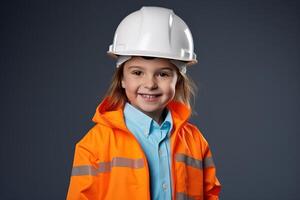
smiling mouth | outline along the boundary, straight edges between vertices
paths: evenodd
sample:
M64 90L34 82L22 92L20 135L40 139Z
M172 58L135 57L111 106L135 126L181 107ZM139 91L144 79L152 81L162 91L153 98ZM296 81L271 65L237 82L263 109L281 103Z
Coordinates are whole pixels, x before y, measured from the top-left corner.
M143 99L150 100L154 100L161 96L161 94L145 94L139 93L139 94Z

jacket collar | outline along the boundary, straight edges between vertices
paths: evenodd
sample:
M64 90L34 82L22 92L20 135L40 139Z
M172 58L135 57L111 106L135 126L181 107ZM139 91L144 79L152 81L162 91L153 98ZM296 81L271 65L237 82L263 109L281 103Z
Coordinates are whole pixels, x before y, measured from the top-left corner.
M102 125L108 126L126 131L128 132L128 130L126 126L124 118L123 107L118 108L115 110L107 110L109 101L109 98L105 98L97 107L96 111L92 119L95 123L104 124ZM180 102L175 101L171 101L167 106L167 107L171 113L173 122L173 130L179 129L183 123L187 121L191 115L191 111L187 106Z

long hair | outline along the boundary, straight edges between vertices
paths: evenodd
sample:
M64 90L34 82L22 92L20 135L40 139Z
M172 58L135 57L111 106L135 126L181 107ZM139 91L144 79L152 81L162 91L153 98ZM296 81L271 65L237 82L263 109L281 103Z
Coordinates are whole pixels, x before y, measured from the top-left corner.
M104 98L108 98L109 102L107 106L107 110L114 110L117 108L123 107L128 100L124 88L122 88L121 82L123 78L123 76L124 62L122 65L117 68L113 75L110 87L108 89L104 97ZM191 78L186 74L179 71L177 67L176 66L176 70L178 75L175 91L175 93L174 100L178 101L184 104L189 108L194 104L197 87Z

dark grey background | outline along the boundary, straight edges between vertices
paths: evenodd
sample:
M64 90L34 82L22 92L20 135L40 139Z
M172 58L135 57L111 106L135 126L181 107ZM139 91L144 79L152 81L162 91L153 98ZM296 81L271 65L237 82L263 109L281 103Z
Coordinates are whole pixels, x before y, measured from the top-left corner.
M199 63L188 70L199 88L195 109L197 113L192 120L201 130L209 142L214 155L218 176L223 186L221 196L225 200L251 200L255 199L270 200L299 200L299 141L300 93L299 38L300 30L299 3L295 1L220 1L210 0L161 2L157 1L108 1L104 3L100 1L0 1L1 29L1 61L0 83L1 87L1 130L0 199L64 199L67 191L75 144L93 125L91 118L109 83L114 67L114 61L105 55L112 41L114 32L122 18L144 5L153 5L171 8L186 21L192 32Z

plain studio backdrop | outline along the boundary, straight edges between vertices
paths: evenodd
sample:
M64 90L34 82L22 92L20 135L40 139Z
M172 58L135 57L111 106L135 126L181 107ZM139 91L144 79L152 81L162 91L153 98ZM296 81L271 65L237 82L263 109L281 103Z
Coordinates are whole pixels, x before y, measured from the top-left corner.
M197 125L209 142L217 168L217 174L222 184L221 200L294 200L299 199L299 185L300 93L300 68L299 64L300 28L299 3L295 1L243 1L235 0L225 1L205 0L185 1L181 0L165 2L159 1L134 1L130 0L110 1L35 1L0 1L1 50L0 71L1 99L1 159L0 200L17 200L22 199L41 200L65 199L71 171L75 145L93 125L91 119L110 82L115 62L105 54L112 42L115 29L124 17L143 6L160 6L173 9L176 14L186 21L192 32L199 63L188 69L187 73L194 79L199 89L194 108L195 113L190 120Z

